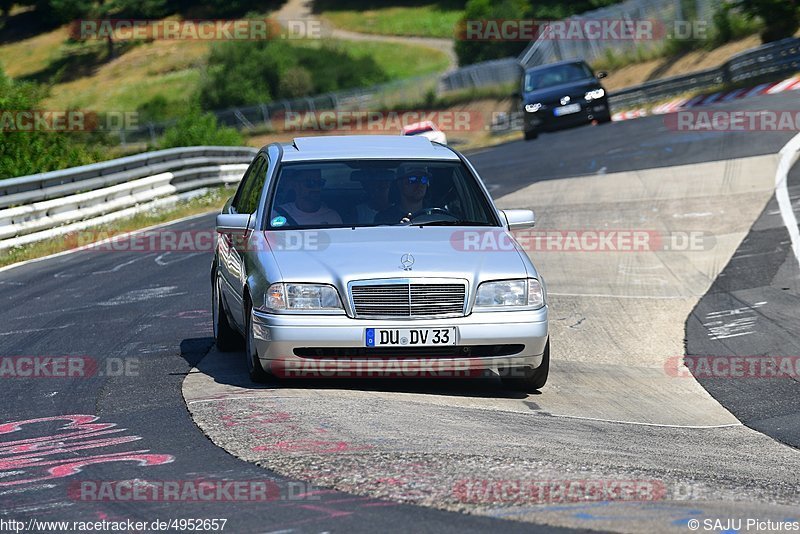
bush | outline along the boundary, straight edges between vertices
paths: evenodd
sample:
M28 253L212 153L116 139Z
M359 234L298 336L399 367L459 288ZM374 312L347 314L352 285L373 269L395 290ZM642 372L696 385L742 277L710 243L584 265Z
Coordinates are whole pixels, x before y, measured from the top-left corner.
M199 93L199 103L205 109L215 109L248 104L267 103L277 98L293 98L350 88L367 86L386 81L388 77L371 57L355 58L349 55L345 49L328 44L315 48L291 45L283 41L265 40L261 41L230 41L216 44L212 49L204 78L201 82Z
M210 113L203 113L194 107L191 111L178 120L176 124L166 130L160 142L160 148L207 145L212 146L236 146L244 144L242 137L236 129L218 125L216 117Z
M105 147L108 143L108 139L100 133L36 131L13 131L15 125L11 123L14 111L20 111L41 109L41 100L45 95L45 91L38 85L27 82L16 82L8 78L0 69L0 113L5 115L0 130L0 179L61 169L95 162L106 158Z
M745 37L759 32L763 27L760 21L754 18L749 18L733 8L732 4L724 3L716 9L712 17L712 32L706 44L706 48L715 48L731 41Z
M157 95L137 107L138 123L143 124L154 122L162 122L167 120L179 118L191 109L191 104L184 101L174 100L170 100L162 95Z
M308 96L313 90L313 85L312 76L308 69L299 66L288 68L279 81L278 95L279 97L288 99L300 96Z

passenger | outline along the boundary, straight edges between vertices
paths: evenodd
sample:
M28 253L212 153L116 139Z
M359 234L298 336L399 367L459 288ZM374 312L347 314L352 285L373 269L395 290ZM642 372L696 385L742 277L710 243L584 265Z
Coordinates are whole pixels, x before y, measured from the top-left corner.
M334 210L326 206L322 201L321 194L325 181L321 176L321 172L317 169L302 169L294 172L289 179L289 185L295 193L295 200L281 205L274 210L277 214L286 217L290 224L301 226L313 226L342 225L341 216Z

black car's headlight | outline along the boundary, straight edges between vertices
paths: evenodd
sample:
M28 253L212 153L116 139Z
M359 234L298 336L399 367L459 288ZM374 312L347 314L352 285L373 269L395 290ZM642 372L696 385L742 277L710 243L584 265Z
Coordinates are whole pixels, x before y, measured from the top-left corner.
M536 309L542 308L545 304L545 291L543 285L535 278L485 282L478 287L474 308L477 311L487 311L505 308Z
M605 92L603 88L599 88L586 92L584 97L587 102L591 102L592 100L596 100L605 97Z
M278 311L327 311L344 310L337 290L333 286L321 284L275 283L269 286L265 299L266 306L269 310Z
M530 113L534 113L539 111L542 107L542 103L529 103L525 105L525 111Z

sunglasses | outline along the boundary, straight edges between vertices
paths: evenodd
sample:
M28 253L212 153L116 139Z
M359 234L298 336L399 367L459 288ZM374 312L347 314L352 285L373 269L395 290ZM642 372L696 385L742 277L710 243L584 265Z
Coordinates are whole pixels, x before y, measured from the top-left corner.
M326 183L326 179L320 178L309 178L301 181L304 187L311 189L318 189L324 187L325 183Z
M404 179L407 180L408 184L416 184L418 183L424 185L428 185L430 181L430 177L422 175L424 176L408 176Z

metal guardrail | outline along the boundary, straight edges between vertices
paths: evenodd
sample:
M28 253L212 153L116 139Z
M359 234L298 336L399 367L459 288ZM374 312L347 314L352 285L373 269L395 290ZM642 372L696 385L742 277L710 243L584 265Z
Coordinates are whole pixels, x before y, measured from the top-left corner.
M660 100L689 91L707 89L723 84L740 83L772 76L800 71L800 38L793 37L757 47L735 55L718 67L683 75L651 81L637 86L617 91L610 95L610 103L616 108L630 107Z
M0 181L0 250L62 235L97 224L127 216L176 199L178 195L214 185L238 182L257 151L248 147L187 147L150 152L89 165Z
M304 113L328 110L353 111L378 109L383 106L392 106L424 99L429 92L436 94L440 81L440 74L433 74L389 82L371 87L345 90L314 96L247 106L239 106L213 112L220 124L241 129L249 129L263 127L271 128L274 120L282 120L289 113ZM133 131L120 131L120 141L122 145L142 142L155 144L158 137L168 128L177 122L173 120L157 123L148 123Z

